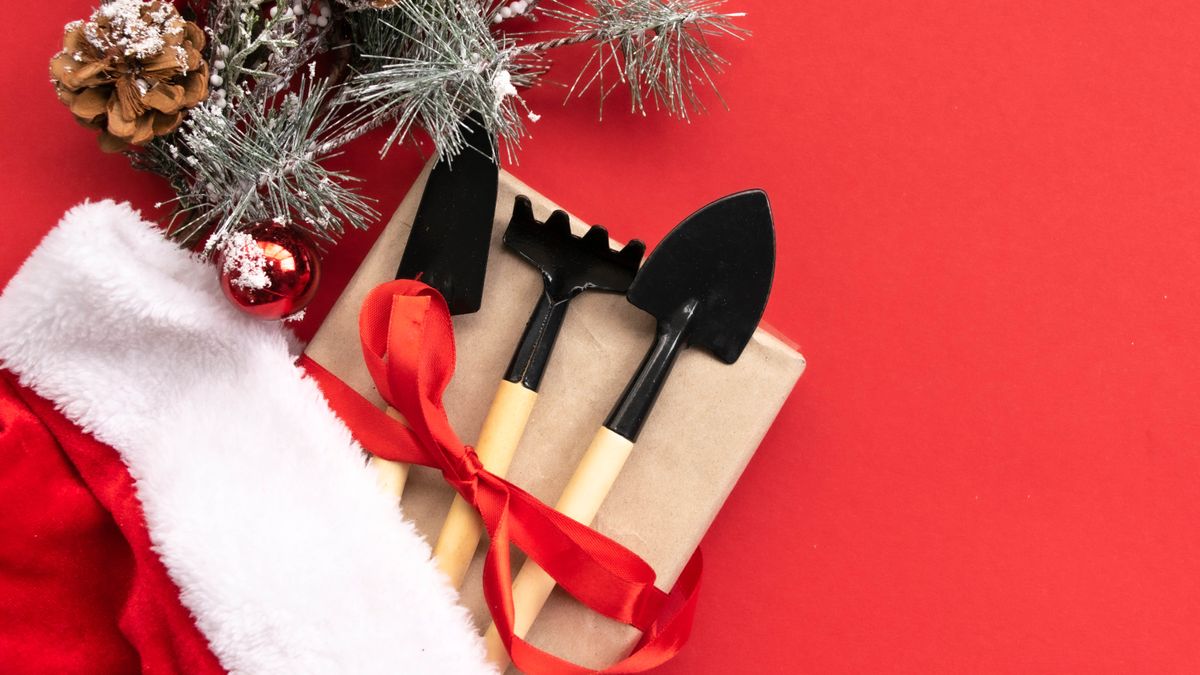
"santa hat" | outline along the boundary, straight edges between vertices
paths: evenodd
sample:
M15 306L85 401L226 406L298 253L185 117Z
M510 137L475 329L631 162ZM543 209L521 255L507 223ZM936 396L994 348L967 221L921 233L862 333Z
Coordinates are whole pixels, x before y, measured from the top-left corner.
M222 297L212 269L172 244L128 206L107 201L78 206L45 238L0 296L0 362L19 383L0 394L0 453L61 451L101 511L108 511L133 572L111 571L115 587L87 590L116 596L113 622L148 671L150 659L176 672L202 672L204 663L243 673L490 673L475 626L431 561L430 549L364 464L362 451L294 360L287 329L243 315ZM70 635L30 636L38 603L11 599L32 598L56 571L18 575L8 563L48 542L14 515L0 534L0 578L0 590L30 584L36 589L0 602L0 652L20 634L25 666L36 670L38 643L70 653ZM24 503L27 519L67 498L57 487ZM0 484L14 480L15 463L0 463ZM197 654L184 647L188 630L203 638ZM104 570L80 570L82 576L105 579ZM170 625L173 602L184 619ZM80 566L94 559L80 547ZM155 587L152 577L160 568L163 582ZM161 597L147 594L146 588L162 588Z

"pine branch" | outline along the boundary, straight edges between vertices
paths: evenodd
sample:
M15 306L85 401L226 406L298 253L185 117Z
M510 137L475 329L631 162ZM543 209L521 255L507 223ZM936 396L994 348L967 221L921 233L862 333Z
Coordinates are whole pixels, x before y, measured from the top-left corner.
M332 98L326 83L312 83L303 77L296 91L286 94L279 105L265 109L241 105L231 120L212 104L195 109L178 135L179 146L153 147L153 162L168 173L185 177L177 187L176 212L168 232L188 245L204 240L204 254L209 254L222 239L251 223L272 220L306 229L319 239L335 241L346 225L365 229L378 214L366 199L353 189L354 177L325 168L321 163L334 155L320 148L338 108L328 106Z
M725 0L588 0L581 9L559 0L544 0L538 11L567 25L567 34L537 41L521 40L533 34L490 34L489 25L498 5L471 0L436 2L402 0L394 7L377 14L374 22L370 11L352 14L355 41L361 51L357 74L350 78L341 99L363 107L330 142L330 147L339 146L389 122L396 121L383 151L420 125L428 131L440 153L452 156L462 148L461 120L472 113L483 120L488 131L509 141L510 152L526 131L521 111L530 113L514 87L534 85L546 69L544 54L565 46L593 42L596 50L567 93L580 96L593 87L599 89L601 107L613 88L604 86L605 76L629 86L633 110L643 113L651 107L682 117L704 109L700 88L716 89L713 78L727 63L708 43L717 36L743 38L747 33L732 22L741 15L717 11Z
M588 9L577 8L558 0L546 0L541 10L545 16L561 20L573 27L569 35L523 45L518 49L542 52L573 44L593 42L595 51L567 93L579 96L594 86L600 90L601 105L612 90L604 86L605 72L614 71L618 80L630 89L632 109L644 114L648 107L665 110L672 115L687 118L691 112L705 109L698 87L708 88L720 98L713 77L729 63L712 48L709 40L719 37L743 38L749 33L732 22L744 14L718 12L725 0L587 0Z
M464 146L462 120L474 113L489 131L514 143L525 133L516 86L530 80L537 58L518 59L510 41L492 36L484 7L476 0L445 0L441 2L401 0L367 33L356 37L361 53L358 73L347 79L341 100L361 106L359 112L346 120L330 145L340 145L392 120L394 127L383 149L408 136L416 125L423 127L433 140L440 153L454 157Z
M334 23L329 5L315 5L319 13L296 12L290 2L262 2L258 0L211 0L206 7L205 27L210 37L209 60L215 77L209 101L190 112L183 128L170 136L154 140L141 152L129 153L135 167L166 176L176 194L169 233L187 246L203 242L205 256L226 236L264 219L291 223L312 233L319 240L334 242L346 227L366 228L378 214L354 188L355 177L326 169L320 162L333 156L335 148L322 146L334 123L346 114L327 82L313 83L313 57L326 50ZM280 97L296 81L295 90Z
M217 91L228 91L230 103L247 95L251 100L250 105L264 106L271 97L285 90L293 80L317 56L327 50L329 34L333 27L332 16L325 17L325 26L314 26L307 21L311 13L306 8L297 14L289 1L263 2L259 0L212 0L208 10L207 31L210 36L210 53L214 71L221 79L219 84L213 83ZM224 66L219 69L215 67L218 61Z
M332 241L347 227L364 227L378 214L354 187L354 178L321 166L347 143L387 124L393 126L381 153L422 127L444 157L453 157L465 147L465 119L476 118L513 153L526 131L526 119L536 120L517 90L537 83L547 70L547 54L567 45L593 44L592 56L569 89L568 98L597 88L601 106L616 85L629 87L633 110L661 109L682 117L704 108L701 89L716 89L712 76L728 63L709 44L716 37L742 38L748 33L733 23L740 14L719 12L725 0L570 0L523 0L523 4L500 0L398 0L387 9L361 9L369 0L332 6L324 0L224 0L195 2L209 36L209 61L214 77L209 101L190 112L183 128L171 135L153 140L143 152L129 153L135 166L167 177L177 195L171 232L186 244L204 242L206 253L221 239L256 222L271 219L307 228L319 239ZM556 31L493 32L492 25L515 13L528 17L533 9L559 27ZM315 82L314 57L333 48L338 61L330 79Z

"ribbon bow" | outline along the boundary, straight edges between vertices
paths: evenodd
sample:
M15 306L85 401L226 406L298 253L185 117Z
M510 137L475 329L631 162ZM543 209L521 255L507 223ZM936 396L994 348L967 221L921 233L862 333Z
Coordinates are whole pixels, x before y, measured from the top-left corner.
M303 356L300 363L319 384L334 411L349 425L358 441L373 454L385 459L439 468L450 485L479 512L490 538L483 574L485 599L497 628L516 666L527 673L577 674L595 672L537 649L513 633L510 544L515 544L553 577L560 586L592 610L642 631L643 637L631 655L601 673L638 673L662 664L677 654L689 637L699 588L701 565L699 552L689 562L669 595L654 586L655 573L644 560L614 541L557 512L518 487L484 469L473 449L463 444L450 425L441 397L454 371L455 353L452 324L445 301L434 289L418 281L397 280L375 287L365 300L360 315L360 336L366 365L381 396L407 419L407 426L391 418L312 359Z

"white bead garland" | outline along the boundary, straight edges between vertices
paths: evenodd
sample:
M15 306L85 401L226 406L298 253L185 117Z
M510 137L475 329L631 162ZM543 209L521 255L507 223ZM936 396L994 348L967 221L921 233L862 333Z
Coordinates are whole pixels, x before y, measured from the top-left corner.
M530 4L528 0L516 0L501 8L492 16L493 23L498 24L507 19L522 15L528 10Z

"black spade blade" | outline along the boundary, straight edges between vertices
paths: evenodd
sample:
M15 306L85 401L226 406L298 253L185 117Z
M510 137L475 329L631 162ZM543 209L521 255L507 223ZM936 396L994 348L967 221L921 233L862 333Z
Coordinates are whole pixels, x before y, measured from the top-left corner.
M753 335L764 310L772 282L775 255L773 223L766 195L758 189L723 197L693 213L668 234L648 258L628 292L629 301L657 318L656 338L605 423L605 427L631 441L636 441L680 352L688 346L702 346L727 364L736 361Z
M439 291L445 298L452 315L477 312L481 303L497 195L499 166L493 160L491 136L473 116L466 123L469 128L466 136L467 146L451 162L440 158L428 178L397 273L396 278L418 279Z
M775 258L774 226L767 196L762 190L749 190L724 197L698 210L675 227L651 253L628 292L629 302L665 322L691 302L696 304L684 332L687 345L703 347L728 364L735 362L756 330L771 290Z

